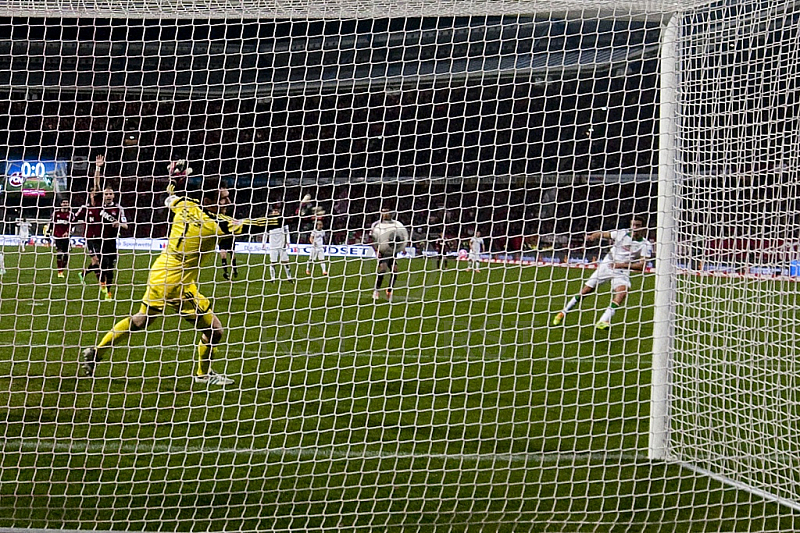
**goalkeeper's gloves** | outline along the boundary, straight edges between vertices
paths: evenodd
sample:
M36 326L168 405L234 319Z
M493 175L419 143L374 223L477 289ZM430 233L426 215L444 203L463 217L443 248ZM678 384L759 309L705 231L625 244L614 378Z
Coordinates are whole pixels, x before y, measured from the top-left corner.
M175 191L175 185L174 181L170 180L168 184L166 190L167 192L170 196L174 195Z
M168 173L170 177L183 177L191 175L193 169L188 166L188 162L184 159L181 159L176 161L171 161L168 165Z

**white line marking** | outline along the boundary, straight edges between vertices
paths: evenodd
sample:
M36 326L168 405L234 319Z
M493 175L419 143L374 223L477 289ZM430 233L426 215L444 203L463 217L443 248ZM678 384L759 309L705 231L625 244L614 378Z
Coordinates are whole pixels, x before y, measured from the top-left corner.
M593 364L635 368L649 364L652 359L648 356L640 356L633 354L608 354L562 357L555 356L545 357L529 357L525 356L503 357L495 352L489 352L479 355L425 355L417 353L356 352L330 352L324 353L252 350L238 347L239 343L222 347L222 353L269 357L337 357L359 359L366 359L453 362L473 361L478 362L505 362L529 360L554 363L556 362L579 363L593 362ZM121 352L166 352L180 354L194 354L194 346L119 346L112 350ZM55 349L61 347L55 346L19 344L0 344L0 348L51 348ZM66 347L66 352L74 351L76 359L80 347ZM110 363L123 362L112 356L106 359ZM436 351L442 353L452 350L448 347L443 347ZM529 345L507 345L500 348L520 347ZM286 342L285 339L272 339L267 341ZM470 353L479 351L478 347L470 349ZM154 364L158 361L146 361Z
M171 454L212 453L257 456L262 457L271 456L295 458L329 459L365 459L363 458L454 460L477 463L489 462L496 463L519 463L532 462L540 464L561 465L570 465L578 463L604 464L611 463L626 463L648 461L645 453L595 451L581 452L520 453L500 454L450 454L406 452L380 447L357 447L348 445L336 446L264 448L240 448L179 446L163 444L136 444L102 441L39 439L10 439L0 444L0 449L6 452L38 452L123 453L137 454L144 453L167 453Z

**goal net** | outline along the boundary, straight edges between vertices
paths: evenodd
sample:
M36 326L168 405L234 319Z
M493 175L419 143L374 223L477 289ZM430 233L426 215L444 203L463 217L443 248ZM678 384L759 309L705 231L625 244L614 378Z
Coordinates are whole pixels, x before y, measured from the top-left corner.
M2 242L0 321L0 529L228 531L790 530L798 504L794 344L798 241L795 96L798 11L792 2L391 2L342 2L0 2L0 115Z
M675 183L676 245L674 264L678 272L674 302L669 454L692 468L755 494L777 500L797 510L800 505L800 480L797 469L797 399L794 390L798 377L796 361L798 334L795 313L800 259L797 194L798 172L797 85L800 80L796 65L800 11L794 2L764 4L744 2L694 11L684 16L677 61L677 91Z

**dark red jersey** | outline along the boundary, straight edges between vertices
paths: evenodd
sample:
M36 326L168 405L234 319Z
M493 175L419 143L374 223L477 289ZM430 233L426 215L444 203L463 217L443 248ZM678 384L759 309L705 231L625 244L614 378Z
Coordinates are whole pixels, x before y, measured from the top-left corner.
M70 235L70 225L73 214L68 210L55 209L51 218L52 236L55 238L68 238Z
M102 223L102 239L116 239L119 235L119 226L115 227L113 224L116 222L121 223L127 223L123 208L118 203L114 203L102 206L100 215Z
M102 221L101 214L102 208L98 206L84 205L79 210L73 217L73 221L85 221L85 236L87 239L100 238L102 231Z

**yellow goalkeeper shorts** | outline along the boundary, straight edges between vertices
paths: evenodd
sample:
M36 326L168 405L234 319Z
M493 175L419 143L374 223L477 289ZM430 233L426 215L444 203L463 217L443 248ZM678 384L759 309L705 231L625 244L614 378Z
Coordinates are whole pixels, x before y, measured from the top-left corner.
M211 313L211 303L205 296L200 293L196 284L183 282L180 272L171 272L161 269L153 269L150 273L141 311L145 313L153 310L162 311L168 307L174 310L183 316L190 319Z

